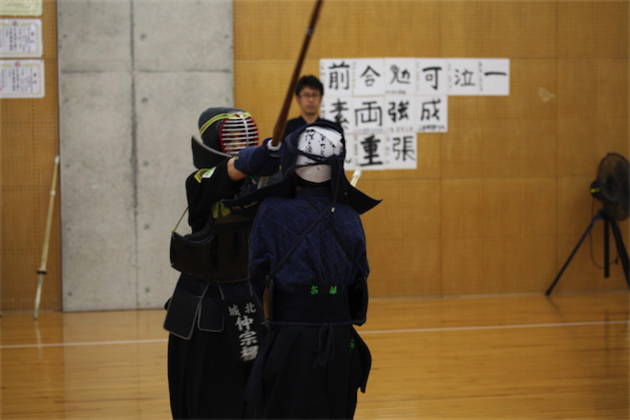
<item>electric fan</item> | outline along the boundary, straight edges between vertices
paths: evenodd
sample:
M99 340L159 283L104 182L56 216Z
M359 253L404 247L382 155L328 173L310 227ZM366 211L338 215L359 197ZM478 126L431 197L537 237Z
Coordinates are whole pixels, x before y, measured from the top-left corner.
M621 155L614 153L608 153L601 161L599 165L596 180L590 185L590 191L594 198L602 202L603 207L598 211L566 262L545 294L549 295L580 246L597 220L602 219L604 223L604 276L609 278L609 226L613 234L628 286L630 288L629 270L630 266L627 252L617 222L627 219L630 215L630 167L627 160Z
M613 153L609 153L600 163L597 178L591 185L591 194L603 203L603 210L609 218L618 221L625 220L630 214L630 195L629 172L630 170L628 162L623 156Z

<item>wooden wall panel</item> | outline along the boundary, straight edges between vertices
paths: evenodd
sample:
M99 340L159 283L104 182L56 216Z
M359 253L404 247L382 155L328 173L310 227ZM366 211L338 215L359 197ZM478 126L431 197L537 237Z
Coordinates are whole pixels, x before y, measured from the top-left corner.
M430 1L406 1L402 2L382 1L341 1L325 2L317 29L318 44L313 53L326 58L348 57L351 52L357 57L410 57L414 56L437 57L441 55L441 37L438 25L442 11L441 3ZM293 19L299 20L296 14Z
M510 97L449 97L449 133L444 134L443 176L447 178L492 177L497 176L555 176L556 170L557 105L555 100L557 67L555 60L511 60L511 76Z
M374 298L396 298L414 296L432 297L442 296L441 284L442 272L442 252L441 239L437 237L417 239L414 235L409 235L404 239L372 239L368 233L368 255L371 272L369 279L370 291L370 296ZM417 246L420 241L423 246Z
M443 238L443 274L442 283L443 295L457 296L464 295L509 294L540 293L547 288L555 276L555 268L553 254L556 245L554 236L508 236L477 238Z
M484 285L486 285L498 282L498 279L486 279L486 251L478 239L469 237L459 238L442 237L442 277L439 281L441 285L441 295L448 296L454 296L472 294L484 294Z
M456 114L453 110L466 104L476 106L477 101L473 98L461 98L461 100L453 101L449 101L449 122L454 122L449 124L448 133L442 134L442 178L447 179L478 178L483 176L483 168L480 163L482 161L484 152L484 143L478 139L482 138L482 128L473 122L466 122L459 124L455 123L451 116Z
M417 170L365 172L358 186L371 196L385 199L382 204L362 217L368 238L373 297L392 297L545 292L593 217L592 202L588 189L605 154L613 151L628 157L630 151L628 39L629 2L625 1L361 1L325 1L303 74L318 74L318 59L377 57L509 58L512 73L509 97L449 97L449 133L418 135L419 154ZM269 133L281 104L313 2L234 0L236 103L254 114ZM562 291L624 289L625 282L619 265L613 266L608 280L590 259L590 246L584 244L557 287ZM244 30L253 17L264 12L288 24L254 32ZM593 250L600 253L604 243L600 225L592 234ZM630 228L627 220L620 224L627 245ZM294 105L290 115L299 113ZM595 211L602 205L595 201Z
M382 297L400 297L400 291L404 291L404 296L412 296L425 295L436 296L440 294L438 278L441 270L440 256L441 252L440 240L441 234L440 205L440 181L436 179L404 180L381 180L369 176L360 180L362 190L372 196L381 198L386 201L399 203L395 212L391 207L380 205L362 217L369 245L368 252L372 274L370 278L372 295Z
M374 179L370 181L361 179L361 189L381 198L386 201L398 203L396 211L391 214L388 206L376 206L373 211L366 213L364 217L376 217L375 224L370 224L369 233L374 239L390 239L403 240L409 238L411 231L416 239L422 238L441 237L441 220L433 217L440 214L441 201L440 180L382 180Z
M622 0L614 1L561 1L557 2L558 17L557 22L558 58L587 58L591 59L606 58L628 59L629 55L628 23L629 5L627 1Z
M233 20L235 59L238 54L238 60L286 60L294 62L299 52L312 7L311 1L299 1L249 0L244 2L235 1L233 8ZM311 44L316 44L320 40L313 39ZM293 67L286 65L290 72ZM302 15L306 19L299 19Z
M440 32L442 41L442 57L509 57L513 59L526 58L555 58L557 50L556 37L557 5L554 1L541 2L537 1L436 1L441 10Z
M507 177L499 178L460 180L447 180L443 182L442 235L444 241L443 258L444 288L445 294L530 293L540 290L540 281L552 278L555 268L553 256L555 252L556 216L555 208L556 184L554 178L521 178Z
M628 95L621 92L628 92L628 62L616 60L559 60L558 71L564 76L558 81L558 170L560 175L595 175L600 161L608 152L616 152L627 156L628 146L628 117L630 110L628 103Z
M503 57L511 59L511 91L509 97L449 97L449 132L444 134L419 134L418 170L365 172L358 186L370 195L386 199L377 209L362 216L370 245L372 295L385 297L544 292L571 251L571 238L576 242L592 216L588 188L601 158L610 150L628 156L628 2L380 1L326 1L303 73L317 74L318 58L353 57ZM308 20L312 2L266 2L275 18L282 16L282 7L291 12L290 25L274 33L235 33L235 69L236 101L271 127L286 89L274 92L270 85L281 86L292 70L297 51L291 55L286 29ZM561 290L624 287L619 281L590 280L603 275L597 268L581 269L593 263L581 261L580 268L571 270L576 279ZM245 16L261 13L263 6L259 1L235 0L235 21L245 25ZM302 40L303 30L297 30L293 41ZM256 100L265 97L264 106ZM240 83L249 87L240 91ZM277 51L268 46L278 44Z
M13 311L32 310L38 278L37 271L41 266L42 245L46 222L50 192L50 186L27 186L23 187L3 187L2 236L2 311ZM60 309L61 284L59 280L60 265L59 228L59 206L57 202L54 211L57 216L52 226L47 269L48 273L45 277L41 306L42 309Z
M593 60L560 60L559 65L559 72L565 76L559 80L558 91L559 124L558 135L558 155L559 173L565 175L580 175L593 174L601 157L597 152L598 146L597 142L592 140L597 139L597 122L596 113L597 95L596 72L597 63Z
M44 0L42 22L43 55L45 78L45 97L34 99L0 99L0 152L1 156L0 183L1 220L0 237L0 311L32 311L38 277L37 272L40 267L53 171L54 158L58 153L58 95L56 17L56 1ZM57 310L61 308L60 230L59 201L58 197L55 202L45 280L40 309L45 310Z
M510 96L504 97L481 97L485 100L479 102L479 112L491 121L508 120L519 127L541 120L550 120L555 121L557 114L556 104L553 100L557 91L557 65L556 60L544 59L536 60L510 59L510 66L511 77L510 84ZM520 98L516 104L509 97L514 96ZM553 95L544 95L540 88L544 89L549 93L553 92ZM466 116L466 110L462 109L457 115Z

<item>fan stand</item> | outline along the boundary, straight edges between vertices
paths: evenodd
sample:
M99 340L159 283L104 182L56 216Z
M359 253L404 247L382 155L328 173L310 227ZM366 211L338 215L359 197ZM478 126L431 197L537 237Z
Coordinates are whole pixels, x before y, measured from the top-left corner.
M627 284L630 289L629 268L630 267L628 254L624 245L621 233L615 220L609 217L603 209L600 209L592 220L589 226L584 233L566 262L545 294L548 296L552 291L563 273L597 220L602 219L604 222L604 277L609 278L609 227L611 228L622 264Z

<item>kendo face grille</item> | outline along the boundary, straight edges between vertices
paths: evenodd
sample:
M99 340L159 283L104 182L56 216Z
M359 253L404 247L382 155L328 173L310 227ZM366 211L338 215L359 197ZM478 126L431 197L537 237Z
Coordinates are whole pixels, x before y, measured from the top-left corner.
M220 143L222 152L235 157L239 151L249 146L258 145L258 141L259 135L256 123L248 113L242 114L233 114L223 120L220 130Z

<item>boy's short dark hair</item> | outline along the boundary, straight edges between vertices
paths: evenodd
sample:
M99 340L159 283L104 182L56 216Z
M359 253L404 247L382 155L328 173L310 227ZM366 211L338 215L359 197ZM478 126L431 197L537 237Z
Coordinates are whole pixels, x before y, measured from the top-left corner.
M319 90L320 93L323 97L324 91L324 87L320 80L316 77L312 75L307 75L301 77L298 82L296 87L295 94L297 96L299 96L301 91L304 87L308 87Z

